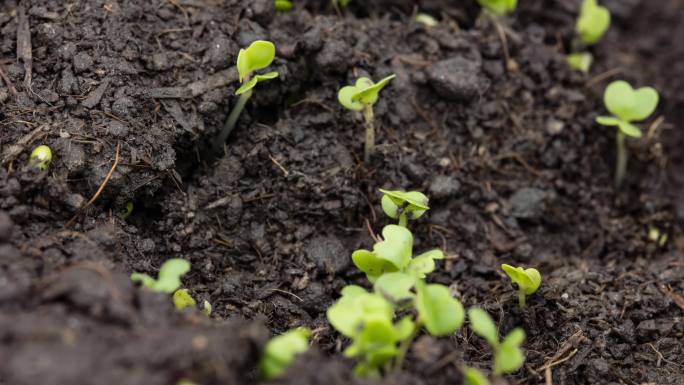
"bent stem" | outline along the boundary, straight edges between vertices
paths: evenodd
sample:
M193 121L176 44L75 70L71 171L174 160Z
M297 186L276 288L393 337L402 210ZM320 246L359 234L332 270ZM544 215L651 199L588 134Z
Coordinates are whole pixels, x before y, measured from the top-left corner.
M365 123L365 133L364 156L364 162L369 163L370 158L374 151L375 138L374 123L373 125L374 116L373 112L372 105L365 105L363 112Z
M616 138L617 149L616 158L615 185L618 189L621 185L626 172L627 162L627 155L625 143L625 136L622 131L618 130Z
M415 339L423 325L422 320L418 319L414 322L414 327L408 338L401 342L399 348L399 352L394 362L394 366L392 370L393 373L398 373L401 369L407 353L414 339Z
M400 216L399 217L399 221L398 225L402 227L407 227L408 219L406 212L402 212Z
M225 142L228 137L232 131L235 127L238 120L248 101L253 94L253 90L248 90L240 95L235 105L231 111L221 131L215 140L214 145L216 152L218 152L222 149Z
M520 309L524 309L526 302L526 295L524 291L522 290L518 290L518 295L519 305Z

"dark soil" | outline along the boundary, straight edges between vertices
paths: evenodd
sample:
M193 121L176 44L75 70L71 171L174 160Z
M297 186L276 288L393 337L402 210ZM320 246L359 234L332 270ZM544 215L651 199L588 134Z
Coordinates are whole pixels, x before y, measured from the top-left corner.
M480 305L497 317L502 332L521 325L527 332L525 368L506 378L511 384L684 384L684 170L684 1L604 0L615 16L610 32L594 50L597 62L589 76L570 72L564 61L579 1L524 0L503 26L514 69L506 66L500 34L492 23L478 22L476 1L378 1L366 7L354 4L340 16L324 1L301 2L291 14L275 14L270 0L141 0L93 1L4 0L0 10L0 96L0 384L173 384L185 377L201 385L254 383L259 353L268 336L303 324L313 330L315 348L296 362L279 384L362 384L350 374L351 363L339 358L345 343L328 325L324 313L345 284L366 281L350 262L352 250L372 245L369 228L378 233L388 221L380 211L378 187L422 191L431 197L431 211L412 224L418 251L441 246L449 255L430 279L450 286L466 307ZM621 191L613 189L614 132L593 122L603 110L601 95L606 83L617 78L657 87L663 99L642 140L630 142L629 174ZM461 384L461 365L489 368L491 357L484 343L464 328L448 339L418 338L403 373L385 380L387 384ZM211 141L233 104L238 75L233 67L238 49L259 37L276 42L279 80L260 85L219 158L210 153ZM363 164L361 123L336 103L337 88L364 74L378 79L392 72L398 75L375 108L379 149L371 163ZM197 312L175 312L168 298L134 287L127 277L133 271L153 273L169 257L186 257L194 266L183 283L198 300L208 299L215 309L210 321ZM514 292L498 267L503 262L538 267L545 281L524 312L518 311ZM25 166L31 149L41 142L51 146L55 158L48 173L40 173ZM439 27L427 28L410 20L415 9L430 12L441 20ZM646 238L649 225L669 235L664 248ZM129 201L135 208L126 221L119 214Z

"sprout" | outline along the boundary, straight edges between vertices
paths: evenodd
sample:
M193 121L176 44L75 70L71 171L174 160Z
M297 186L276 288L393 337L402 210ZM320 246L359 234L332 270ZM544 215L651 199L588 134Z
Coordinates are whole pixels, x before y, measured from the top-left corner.
M607 8L599 5L598 4L597 0L583 0L581 7L579 16L576 23L576 33L584 44L589 45L594 45L601 39L610 26L611 18L611 14Z
M512 12L516 10L517 4L517 0L478 0L478 2L483 9L494 15L501 16Z
M210 317L212 313L213 308L210 302L205 299L202 304L201 312L207 316L208 317Z
M654 88L648 87L644 87L634 90L630 84L622 80L618 80L609 84L605 90L604 97L604 104L612 116L600 116L596 118L596 122L602 125L618 127L616 138L617 152L615 179L616 188L620 186L626 172L627 160L627 155L625 145L625 137L628 136L636 138L640 138L642 134L641 130L630 122L645 120L655 111L658 104L659 98L658 92Z
M357 268L364 272L369 280L374 283L384 274L392 272L406 273L416 278L423 278L435 269L434 260L445 258L442 251L437 249L426 252L412 259L413 236L410 231L404 227L393 225L384 226L382 233L384 240L375 244L372 251L363 249L355 251L352 255L352 259Z
M277 11L284 12L288 12L292 10L294 6L293 5L289 0L275 0L275 7Z
M231 131L233 130L242 111L253 93L253 89L258 83L277 78L279 73L274 71L261 75L252 73L258 70L268 67L273 61L275 57L275 45L270 41L257 40L250 45L247 49L240 49L237 60L237 69L242 86L234 93L240 97L231 111L227 120L216 139L214 145L218 151L222 147Z
M588 73L591 66L593 62L593 54L586 52L580 52L567 55L566 60L571 69L585 73Z
M50 148L46 145L40 145L33 150L30 155L29 159L29 163L31 167L37 168L43 171L47 170L52 160L52 152Z
M135 282L141 282L142 285L155 292L166 293L170 294L177 290L181 285L180 277L190 270L190 263L184 259L176 258L167 260L160 268L158 278L157 280L148 275L143 273L132 273L130 279Z
M121 219L123 220L127 220L132 213L134 208L134 206L133 202L127 202L125 208L121 210L119 214Z
M174 292L172 298L175 308L179 310L182 310L190 306L196 306L197 302L191 296L188 289L179 289Z
M399 225L405 227L407 226L408 219L418 219L429 209L428 205L429 199L422 193L415 191L408 192L400 191L393 191L380 189L378 190L384 194L381 201L382 208L385 214L394 219L399 219Z
M307 351L309 344L310 331L305 328L297 328L275 337L270 340L266 345L259 366L259 370L262 377L266 379L273 379L282 375L298 355Z
M363 112L365 124L365 134L364 161L368 162L374 150L375 135L374 122L373 106L378 100L380 91L396 76L391 75L375 83L371 79L364 77L359 78L354 85L346 86L340 89L338 93L338 101L344 107L352 111Z
M502 264L501 267L517 287L518 293L519 305L521 309L525 307L526 296L534 294L537 291L541 284L542 279L539 271L533 268L524 269L523 267L516 267L506 264Z
M417 13L415 17L415 21L424 25L427 27L434 27L438 25L440 23L434 17L426 13L425 13L419 12L421 13Z
M497 327L489 314L485 310L474 307L468 310L468 315L470 322L470 327L475 334L486 340L491 347L494 353L494 359L493 369L494 373L498 375L515 372L522 367L525 358L523 352L520 347L525 338L524 330L520 328L516 328L510 331L501 342L499 341Z
M668 234L663 232L658 228L650 224L649 226L647 237L648 240L653 243L657 243L661 247L665 246L668 240Z
M486 376L479 370L475 368L469 367L464 367L462 370L464 378L466 385L489 385L489 382Z

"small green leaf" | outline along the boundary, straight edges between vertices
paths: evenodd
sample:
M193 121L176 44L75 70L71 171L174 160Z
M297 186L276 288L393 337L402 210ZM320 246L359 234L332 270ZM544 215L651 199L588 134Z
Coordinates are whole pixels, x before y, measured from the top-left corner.
M131 274L131 281L140 282L146 287L153 291L170 294L177 290L181 285L180 277L190 270L190 263L184 259L174 258L166 261L161 267L158 275L158 279L155 279L146 274L136 273Z
M388 225L383 228L382 233L384 240L375 244L373 254L379 258L392 263L397 270L402 270L408 265L411 259L413 242L413 237L410 231L403 227L396 225Z
M137 273L137 272L131 274L130 279L135 282L141 282L142 285L148 288L152 289L156 282L156 280L147 274L143 273Z
M493 14L501 16L514 11L517 5L517 0L478 0L478 3L484 8Z
M596 122L602 125L607 126L617 126L620 124L620 120L614 117L610 116L599 116L596 118Z
M399 211L399 205L396 204L391 197L385 194L381 200L381 205L386 215L393 219L398 219L400 214Z
M410 316L406 316L401 319L395 325L395 330L397 334L397 341L403 341L409 338L413 332L415 327L415 323Z
M485 311L479 308L473 307L468 310L468 315L470 322L470 327L473 332L474 333L487 341L491 347L495 347L499 344L497 327L489 314Z
M273 379L283 374L287 368L291 365L297 355L304 353L308 350L310 331L305 328L298 328L287 332L279 336L274 337L267 343L259 365L261 375L266 379Z
M504 339L504 340L495 351L494 358L494 371L498 374L511 373L516 371L522 367L525 359L524 354L520 347L525 338L525 332L520 328L514 328Z
M416 287L417 293L415 305L429 333L434 336L442 336L450 334L454 332L462 325L465 315L463 307L459 301L452 297L447 287L439 284L429 284L419 281Z
M240 82L242 82L254 71L265 68L271 64L275 57L275 46L272 42L260 40L257 40L251 44L247 49L241 49L239 52L237 62L237 66Z
M357 111L362 111L364 107L360 102L356 101L352 101L352 97L357 91L356 86L345 86L339 90L338 95L338 100L341 105L350 110Z
M275 0L275 7L277 11L284 12L288 12L292 10L294 6L289 0Z
M201 309L202 313L208 317L210 317L212 313L213 308L210 302L205 299L204 301L203 299L202 307Z
M279 75L277 72L273 71L262 75L256 75L252 77L250 81L242 85L235 93L236 95L240 95L254 88L257 84L266 80L276 79Z
M189 293L189 289L179 289L174 292L172 298L174 305L177 310L182 310L188 307L192 306L196 306L196 302Z
M35 148L31 153L29 159L29 164L33 167L40 169L42 171L46 171L49 167L52 160L52 152L50 148L46 145L40 145Z
M585 44L590 45L596 44L603 36L610 26L611 18L609 10L602 6L598 5L597 0L583 0L576 26L576 31L580 38Z
M610 83L607 87L604 94L604 102L607 109L615 116L624 122L640 121L645 119L654 112L658 104L659 96L656 90L650 87L644 87L634 90L630 84L621 80Z
M593 62L593 54L586 52L580 52L576 53L573 53L566 56L566 60L571 69L585 73L588 73Z
M374 291L380 293L395 303L397 303L403 300L409 299L413 297L411 290L415 284L415 278L411 275L399 272L395 272L391 273L387 273L380 276L374 284Z
M372 252L363 249L355 251L352 255L352 260L356 267L365 273L368 279L371 283L375 282L380 276L388 272L392 272L397 271L396 266L391 262L377 256Z
M346 108L355 111L361 111L366 106L372 105L376 103L379 97L379 93L396 75L391 75L374 84L371 79L364 77L358 78L354 86L346 86L340 89L338 93L338 101Z
M434 260L443 259L444 257L443 253L440 249L435 249L424 253L412 259L407 267L407 271L416 275L417 278L425 278L426 274L431 273L435 268L435 264Z
M463 375L466 385L489 385L489 382L486 376L479 370L475 368L469 367L464 367L463 370Z
M440 23L434 17L426 13L419 12L421 13L417 13L414 19L415 21L424 25L429 28L437 26Z

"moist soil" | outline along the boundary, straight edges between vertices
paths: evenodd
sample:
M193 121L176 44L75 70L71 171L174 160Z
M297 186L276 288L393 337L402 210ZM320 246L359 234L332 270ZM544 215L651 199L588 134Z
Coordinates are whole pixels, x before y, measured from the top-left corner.
M417 252L439 246L447 255L429 279L447 285L466 307L480 305L496 318L502 334L519 325L526 330L526 365L500 382L514 384L684 384L684 232L684 130L684 1L603 0L613 13L612 29L592 51L597 59L589 75L570 72L564 63L580 1L522 0L516 13L496 23L479 17L475 1L452 2L443 0L354 2L340 14L323 1L298 1L292 13L275 13L271 1L203 0L3 1L0 8L0 240L0 384L176 384L182 377L201 385L261 383L255 373L261 349L270 336L301 325L313 329L313 348L295 362L278 384L367 384L375 381L354 378L340 353L347 342L329 326L324 313L346 283L368 284L350 260L352 250L373 245L371 235L390 222L380 210L378 188L425 191L432 207L422 219L410 223ZM614 130L593 123L604 110L600 97L608 82L618 78L656 87L662 95L659 110L644 126L644 138L630 141L628 175L621 189L613 188ZM447 338L418 337L402 372L386 378L385 384L462 384L461 366L490 367L491 353L466 327ZM260 84L220 155L212 152L212 141L235 101L237 51L257 38L276 42L278 80ZM398 75L375 106L378 150L369 163L362 162L362 122L336 103L336 90L364 75L379 79L391 73ZM193 266L182 282L194 297L214 305L210 319L195 311L175 312L169 298L134 286L127 277L133 271L155 274L164 260L173 257L187 258ZM537 267L545 278L541 288L520 312L513 289L498 267L503 263ZM41 142L50 146L55 156L47 173L27 167L29 151ZM417 9L437 17L440 25L429 28L412 21ZM668 238L662 245L647 239L650 226ZM124 220L128 202L134 209Z

